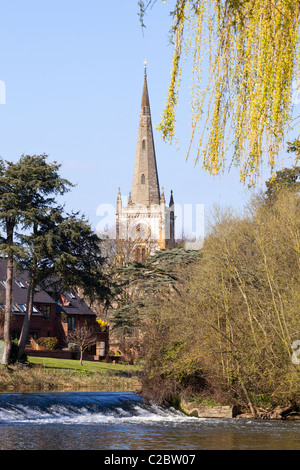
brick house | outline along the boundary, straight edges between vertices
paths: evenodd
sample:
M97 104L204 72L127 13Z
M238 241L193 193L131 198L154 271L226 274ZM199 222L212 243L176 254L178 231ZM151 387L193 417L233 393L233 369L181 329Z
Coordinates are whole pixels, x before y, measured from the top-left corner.
M34 309L31 319L28 344L25 351L30 355L51 356L69 358L75 358L77 353L68 349L68 333L78 327L86 327L90 329L96 337L96 344L86 351L84 358L86 360L108 360L109 336L108 330L103 332L97 322L97 315L78 295L75 291L63 292L54 294L50 288L46 291L37 286L34 298ZM28 285L28 275L25 271L19 272L14 270L13 284L12 289L12 310L11 335L13 339L20 337L24 315L26 308ZM34 350L32 346L37 339L43 337L55 337L58 341L58 346L56 350L52 351L44 351ZM0 263L0 309L3 310L5 303L5 293L6 263L5 260Z

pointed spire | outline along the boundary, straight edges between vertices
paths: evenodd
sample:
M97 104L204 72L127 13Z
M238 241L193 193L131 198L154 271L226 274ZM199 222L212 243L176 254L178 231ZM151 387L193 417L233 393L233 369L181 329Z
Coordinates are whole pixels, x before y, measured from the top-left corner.
M150 105L148 92L147 81L147 77L146 68L145 66L144 79L143 90L142 97L141 108L147 107L147 114L149 113L150 115ZM144 114L144 109L143 112Z
M174 205L173 192L171 189L170 201L169 203L169 207L172 207Z
M149 95L148 93L146 67L144 73L144 78L139 125L138 134L136 153L134 173L132 189L132 202L148 206L152 204L160 204L160 195L159 184L156 160L154 143L151 117Z

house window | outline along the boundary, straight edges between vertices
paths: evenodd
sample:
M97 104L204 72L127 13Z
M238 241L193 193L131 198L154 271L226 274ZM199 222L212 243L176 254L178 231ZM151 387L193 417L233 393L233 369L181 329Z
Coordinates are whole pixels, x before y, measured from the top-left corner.
M44 305L42 306L42 310L44 317L45 318L50 318L51 314L51 306L49 305Z
M22 288L26 288L26 287L21 281L17 280L15 280L16 284L20 287Z
M74 331L75 327L75 317L68 316L68 330L70 331Z
M146 175L142 174L141 179L141 184L145 184L145 176Z
M22 312L26 312L26 305L22 304L18 304L18 306Z
M2 280L0 280L1 284L5 287L6 287L6 281Z

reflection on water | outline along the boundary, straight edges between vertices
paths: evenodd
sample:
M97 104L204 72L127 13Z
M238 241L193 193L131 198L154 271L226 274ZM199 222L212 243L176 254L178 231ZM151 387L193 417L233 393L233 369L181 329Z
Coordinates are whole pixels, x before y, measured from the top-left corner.
M300 450L300 423L284 421L261 421L238 419L201 419L187 416L173 409L166 408L144 402L140 397L132 393L89 393L4 394L0 394L0 450L22 449L27 450L114 450L179 450L230 450L246 449L269 450Z

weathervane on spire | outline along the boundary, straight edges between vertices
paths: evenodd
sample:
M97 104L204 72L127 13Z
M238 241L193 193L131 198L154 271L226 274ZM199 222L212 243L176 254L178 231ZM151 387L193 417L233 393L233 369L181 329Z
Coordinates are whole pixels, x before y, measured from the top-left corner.
M147 66L147 61L145 58L144 63L144 72L146 76Z

